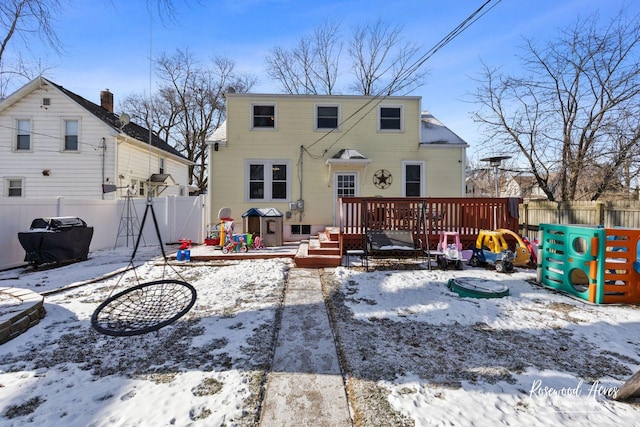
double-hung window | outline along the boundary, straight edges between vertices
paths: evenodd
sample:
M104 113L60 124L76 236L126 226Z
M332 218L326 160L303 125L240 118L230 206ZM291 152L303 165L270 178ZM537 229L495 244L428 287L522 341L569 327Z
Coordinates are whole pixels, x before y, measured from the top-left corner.
M247 160L246 165L247 183L246 181L247 201L286 201L290 199L290 192L291 168L290 161L270 160Z
M276 129L276 108L275 104L252 104L252 129Z
M64 151L78 151L79 149L78 141L79 129L79 120L64 120L64 127L65 131L64 140Z
M19 178L9 178L5 180L6 190L6 197L23 197L23 179Z
M402 196L409 197L425 197L426 190L425 179L425 162L421 161L405 161L403 164L403 171L402 175L403 181L403 192Z
M340 111L338 105L316 105L316 129L339 129L339 115Z
M15 150L24 150L26 151L31 150L31 120L25 119L18 119L16 122L17 135L16 139L16 143Z
M381 105L378 110L379 122L379 131L402 131L404 123L403 122L403 109L401 105Z

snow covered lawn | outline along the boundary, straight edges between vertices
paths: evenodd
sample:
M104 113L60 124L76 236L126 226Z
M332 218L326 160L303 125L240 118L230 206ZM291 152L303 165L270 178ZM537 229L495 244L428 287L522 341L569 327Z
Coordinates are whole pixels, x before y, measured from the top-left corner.
M370 271L341 268L326 270L321 278L346 375L353 418L357 425L523 425L638 425L640 410L637 401L622 403L608 399L640 366L640 308L631 306L596 306L558 294L527 282L535 272L521 269L510 275L466 266L464 271L411 269ZM175 267L199 292L195 307L177 323L147 335L117 338L98 334L90 327L90 315L109 294L137 283L131 273L111 275L129 264L130 248L91 253L89 261L36 272L0 271L0 285L45 293L46 316L39 324L0 347L0 425L104 426L151 425L251 426L257 423L267 373L270 369L287 274L293 263L287 259L180 264ZM463 299L446 287L449 278L462 276L486 278L508 284L511 295L500 299ZM142 249L136 271L142 282L163 277L163 263L151 258L160 250L151 247Z
M465 271L419 270L361 272L339 268L333 277L325 277L325 291L328 296L345 366L356 419L364 425L432 425L489 426L495 425L530 426L639 425L640 407L637 402L621 403L609 399L633 373L640 369L640 308L635 306L594 305L543 289L526 281L535 277L534 270L521 270L508 274L465 266ZM511 296L495 299L462 298L447 288L449 278L462 276L479 277L507 284Z
M189 313L173 325L145 335L130 337L111 337L96 333L90 325L91 313L112 292L119 276L45 296L46 317L27 332L0 346L0 425L32 423L39 425L79 426L244 425L254 425L258 416L266 373L271 363L277 314L282 302L286 274L291 261L233 262L223 265L192 264L175 267L198 292L196 304ZM126 250L93 253L88 261L48 270L20 275L19 279L11 279L11 272L5 272L0 284L7 287L24 287L41 293L93 278L127 265ZM162 277L162 263L155 261L138 266L137 272L143 282ZM122 290L136 283L132 275L128 273L115 290ZM176 278L169 268L165 275Z

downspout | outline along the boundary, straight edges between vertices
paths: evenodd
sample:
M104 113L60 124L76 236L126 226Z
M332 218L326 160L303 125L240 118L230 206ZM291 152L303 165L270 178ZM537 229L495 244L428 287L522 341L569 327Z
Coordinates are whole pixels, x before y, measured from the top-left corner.
M466 188L466 146L463 146L461 152L461 162L462 166L461 168L462 180L461 197L467 197Z
M212 211L213 209L213 181L212 177L213 163L213 156L214 150L212 145L208 143L208 156L209 154L208 163L208 171L207 192L207 196L206 200L208 203L208 207L206 210L206 216L207 226L212 225L213 217Z
M103 136L102 138L102 142L101 146L102 152L102 163L101 167L102 177L101 185L104 185L105 181L105 166L106 148L107 150L106 144L106 140ZM102 196L102 200L106 199L105 198L104 193L105 195L104 188L102 192L101 191Z

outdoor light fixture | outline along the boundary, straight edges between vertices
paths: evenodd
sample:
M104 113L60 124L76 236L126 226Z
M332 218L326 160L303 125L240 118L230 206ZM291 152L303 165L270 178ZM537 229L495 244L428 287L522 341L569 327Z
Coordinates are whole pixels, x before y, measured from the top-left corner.
M482 161L489 162L489 165L494 168L495 176L495 198L499 197L498 185L499 179L499 174L498 170L503 160L511 159L511 156L503 155L501 156L495 156L479 159Z

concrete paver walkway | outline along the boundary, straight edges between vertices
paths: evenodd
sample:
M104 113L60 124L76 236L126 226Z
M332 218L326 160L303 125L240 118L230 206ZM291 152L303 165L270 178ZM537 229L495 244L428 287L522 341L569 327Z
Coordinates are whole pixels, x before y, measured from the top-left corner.
M352 425L347 399L337 353L322 292L319 270L292 268L289 274L280 329L276 346L273 369L268 378L260 425L264 427L281 426L328 426L335 427Z

